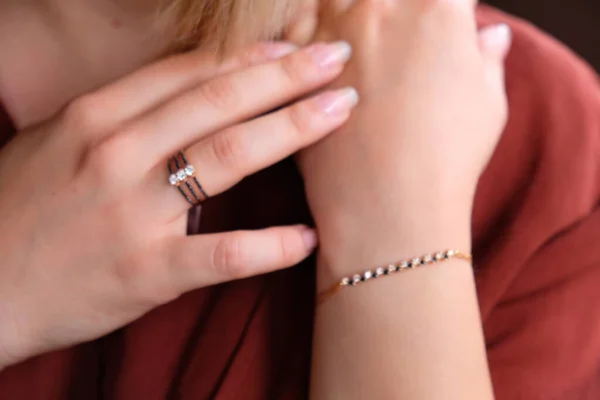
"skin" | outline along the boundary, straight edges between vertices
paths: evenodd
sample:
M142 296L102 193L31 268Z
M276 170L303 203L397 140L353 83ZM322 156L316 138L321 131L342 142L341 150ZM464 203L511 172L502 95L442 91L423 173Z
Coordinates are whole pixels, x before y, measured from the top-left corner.
M347 44L319 44L297 51L291 44L267 44L242 51L223 63L200 51L170 58L137 71L113 83L73 99L65 108L56 104L38 108L59 110L53 117L35 125L41 115L23 113L18 124L25 126L0 154L0 185L3 189L0 210L2 248L11 250L0 255L0 366L10 365L40 353L96 338L125 325L155 307L193 289L294 265L311 253L317 243L314 231L302 226L274 228L256 232L236 232L185 237L188 205L182 196L167 183L166 159L183 147L191 163L206 172L200 177L207 192L213 196L229 188L247 175L264 168L319 139L344 123L357 100L353 90L326 91L266 115L261 115L318 89L339 75L350 54ZM23 97L23 103L34 104L34 98ZM28 108L13 102L11 110ZM15 164L26 174L14 174Z
M471 251L470 219L476 184L498 141L507 116L502 64L509 44L506 28L487 29L477 38L473 6L466 0L426 2L362 1L333 11L317 33L317 39L343 37L353 45L355 56L335 85L354 84L361 95L361 103L347 124L331 136L301 152L300 165L306 180L307 195L319 232L318 287L322 290L345 276L447 248ZM311 391L313 399L339 398L350 399L488 399L493 398L472 270L469 262L453 260L343 289L317 309ZM335 197L323 194L334 187Z
M288 28L289 39L333 43L343 38L353 46L353 59L342 74L348 55L343 44L297 51L283 44L246 49L222 65L202 51L175 57L127 75L162 52L170 35L150 27L146 2L81 2L77 21L67 18L73 0L49 2L0 2L0 16L27 15L31 23L0 37L6 44L0 63L0 92L22 132L0 155L0 187L6 188L0 202L0 219L11 229L0 229L0 247L13 250L0 254L0 368L49 350L92 339L132 321L150 309L192 289L292 265L308 255L317 243L312 231L302 226L184 238L186 201L166 183L165 159L184 146L192 164L209 173L201 178L211 194L222 192L245 176L303 148L298 157L319 236L318 289L324 289L342 277L380 265L451 247L470 252L470 214L477 181L499 138L506 116L502 63L510 43L503 29L487 29L477 36L472 3L466 0L407 0L400 5L391 0L330 1L310 6ZM465 261L451 261L344 290L317 309L311 391L312 398L492 399L471 267ZM297 103L275 114L258 115L329 84L325 96ZM25 48L32 43L39 47L36 63L26 63ZM353 85L361 95L361 103L345 126L356 101L353 90L338 90ZM54 79L36 79L57 70L65 72ZM14 176L16 163L28 174ZM337 62L318 67L337 54ZM332 52L315 60L327 47ZM164 131L181 132L166 138ZM115 57L115 63L97 62Z

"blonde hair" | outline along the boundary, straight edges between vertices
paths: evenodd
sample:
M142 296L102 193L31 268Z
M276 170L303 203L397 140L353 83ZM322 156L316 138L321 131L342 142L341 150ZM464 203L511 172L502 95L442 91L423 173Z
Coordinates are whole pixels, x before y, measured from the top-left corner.
M218 51L223 52L259 40L277 39L298 6L304 0L170 0L161 10L161 15L164 21L175 27L175 37L174 48L179 51L200 46L214 47Z

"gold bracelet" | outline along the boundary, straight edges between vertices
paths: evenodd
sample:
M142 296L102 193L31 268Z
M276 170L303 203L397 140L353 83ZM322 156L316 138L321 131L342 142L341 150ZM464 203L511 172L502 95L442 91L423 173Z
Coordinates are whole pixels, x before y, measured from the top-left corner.
M429 264L447 261L454 258L469 261L473 260L470 254L461 252L457 250L446 250L430 254L393 264L391 264L386 267L379 267L373 270L368 270L360 274L356 274L352 276L345 277L325 290L317 294L317 305L321 304L340 290L345 287L350 286L354 286L382 276L388 276L395 273Z

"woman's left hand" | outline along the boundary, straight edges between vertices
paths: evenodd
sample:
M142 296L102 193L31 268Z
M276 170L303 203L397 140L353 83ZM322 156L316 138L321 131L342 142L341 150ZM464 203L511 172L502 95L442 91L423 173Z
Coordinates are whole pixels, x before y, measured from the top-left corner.
M478 36L472 0L413 0L400 2L388 0L357 0L353 2L331 0L326 14L332 17L322 22L317 34L317 40L346 39L353 45L353 58L336 85L357 87L361 100L350 121L336 133L302 152L299 162L306 184L308 199L319 230L322 260L329 266L328 282L376 263L391 262L403 257L453 246L466 251L470 250L470 217L476 184L498 141L507 117L503 62L510 44L510 32L505 25L486 28Z

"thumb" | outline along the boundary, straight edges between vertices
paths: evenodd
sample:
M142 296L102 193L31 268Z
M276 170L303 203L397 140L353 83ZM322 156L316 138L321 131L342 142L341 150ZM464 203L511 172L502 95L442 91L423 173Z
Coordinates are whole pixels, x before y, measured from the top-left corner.
M509 52L512 40L512 34L509 26L505 24L499 24L486 27L480 30L479 37L480 47L486 70L487 77L490 85L496 90L505 91L505 69L504 65L506 57Z

